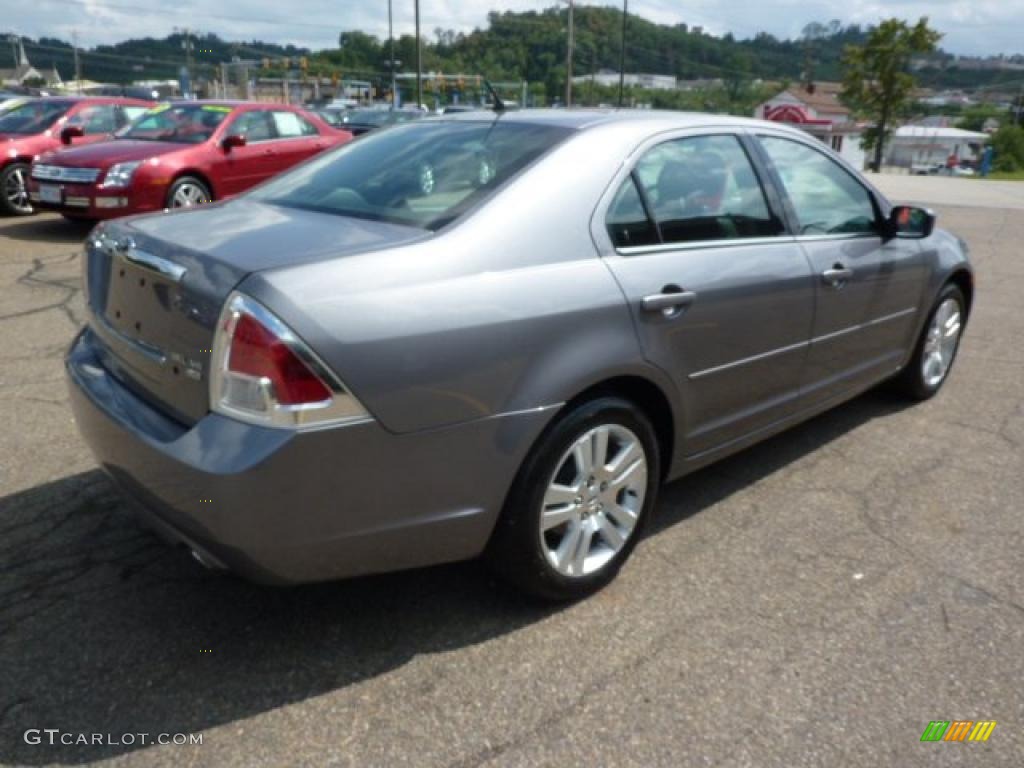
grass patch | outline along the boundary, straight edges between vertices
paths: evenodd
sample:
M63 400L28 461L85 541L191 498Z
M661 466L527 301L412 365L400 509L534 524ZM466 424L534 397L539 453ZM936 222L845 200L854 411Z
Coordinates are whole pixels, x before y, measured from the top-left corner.
M1024 170L1009 172L993 172L989 174L987 178L989 180L1006 181L1024 181ZM982 178L979 176L974 176L973 178Z

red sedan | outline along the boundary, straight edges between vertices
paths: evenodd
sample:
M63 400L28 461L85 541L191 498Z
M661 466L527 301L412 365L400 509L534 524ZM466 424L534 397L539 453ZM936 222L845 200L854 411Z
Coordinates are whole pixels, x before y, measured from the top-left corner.
M60 147L62 143L76 145L101 140L126 125L152 107L154 103L135 99L110 97L56 97L50 98L26 99L0 112L0 212L17 215L33 213L26 185L30 165L37 156Z
M66 149L39 157L32 167L29 190L32 203L46 209L58 211L70 218L101 219L199 204L233 196L323 150L350 141L352 134L332 127L305 110L285 105L253 102L190 101L160 104L108 141L87 147Z

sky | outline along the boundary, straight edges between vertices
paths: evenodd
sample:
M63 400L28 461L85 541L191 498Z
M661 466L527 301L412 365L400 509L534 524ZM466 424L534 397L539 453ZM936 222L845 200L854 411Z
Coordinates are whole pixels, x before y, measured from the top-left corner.
M212 32L228 40L258 39L268 42L289 43L316 49L336 46L339 30L360 29L386 37L388 0L303 0L293 3L280 0L236 0L228 4L201 0L0 0L0 30L34 37L47 36L69 39L76 30L80 45L87 47L134 37L163 37L177 26ZM810 21L870 24L894 16L912 20L929 15L933 26L945 34L941 47L959 55L1024 54L1024 0L720 0L630 0L630 12L660 23L698 25L715 34L731 33L742 39L764 30L780 38L796 37ZM421 32L431 38L436 27L466 31L485 24L490 10L543 10L559 0L421 0ZM414 27L413 0L393 0L395 35L412 34Z

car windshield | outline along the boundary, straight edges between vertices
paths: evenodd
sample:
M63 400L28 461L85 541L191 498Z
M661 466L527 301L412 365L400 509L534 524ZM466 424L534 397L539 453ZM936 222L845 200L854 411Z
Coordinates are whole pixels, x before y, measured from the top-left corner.
M52 126L54 122L64 115L73 104L67 101L32 100L17 105L11 108L0 111L0 133L29 135L43 132Z
M490 196L497 187L534 161L571 133L571 129L557 126L494 122L419 122L368 135L272 181L252 193L254 199L284 206L388 222L435 230L457 219L469 208Z
M175 105L165 104L152 109L115 135L118 139L161 141L189 144L199 144L209 139L223 120L231 113L232 107L219 105L199 104Z

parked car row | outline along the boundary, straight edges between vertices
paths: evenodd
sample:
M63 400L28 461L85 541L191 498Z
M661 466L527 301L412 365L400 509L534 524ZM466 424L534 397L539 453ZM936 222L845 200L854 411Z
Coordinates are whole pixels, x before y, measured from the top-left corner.
M354 136L358 136L380 128L416 120L428 115L421 110L409 109L375 108L357 109L340 109L324 108L316 111L320 116L331 125L351 131Z
M68 218L97 220L169 208L185 207L231 197L324 150L349 141L353 132L330 126L318 116L298 107L257 102L185 101L156 104L144 100L110 97L28 99L0 113L0 192L0 211L21 216L39 209L58 211Z

